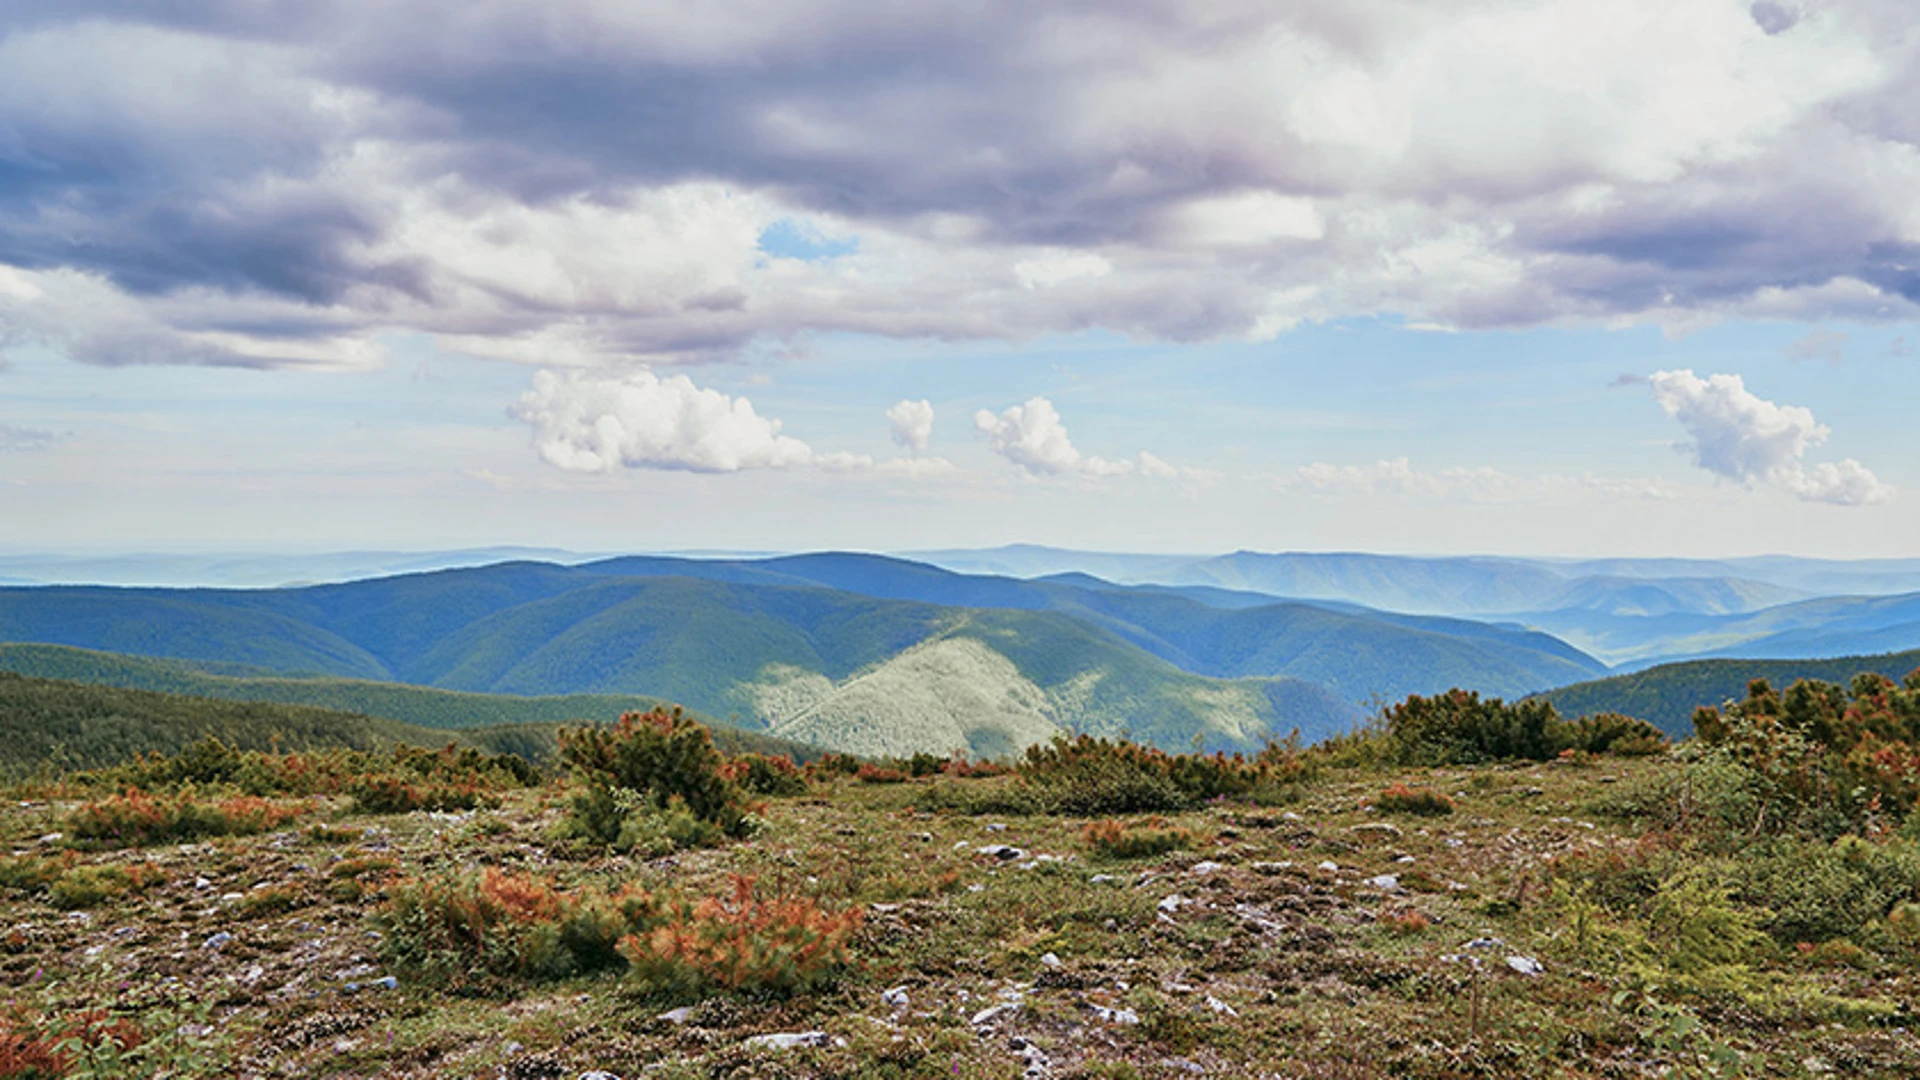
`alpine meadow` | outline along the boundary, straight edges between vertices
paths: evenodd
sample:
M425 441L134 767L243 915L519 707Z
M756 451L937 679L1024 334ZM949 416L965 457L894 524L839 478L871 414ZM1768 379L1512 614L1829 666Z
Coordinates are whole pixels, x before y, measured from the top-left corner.
M1368 0L1364 3L669 0L18 0L0 7L0 1080L790 1080L1743 1080L1920 1077L1920 443L1920 34L1903 0Z

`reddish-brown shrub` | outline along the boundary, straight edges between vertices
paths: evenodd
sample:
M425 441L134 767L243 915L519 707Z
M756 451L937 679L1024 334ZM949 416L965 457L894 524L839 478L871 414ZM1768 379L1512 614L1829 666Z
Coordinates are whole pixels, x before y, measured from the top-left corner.
M810 898L795 896L764 898L757 893L753 878L735 875L731 900L708 898L679 908L648 931L626 936L619 945L635 977L654 990L682 993L751 989L787 992L808 989L829 980L848 960L848 942L863 918L859 908L835 914L824 911Z

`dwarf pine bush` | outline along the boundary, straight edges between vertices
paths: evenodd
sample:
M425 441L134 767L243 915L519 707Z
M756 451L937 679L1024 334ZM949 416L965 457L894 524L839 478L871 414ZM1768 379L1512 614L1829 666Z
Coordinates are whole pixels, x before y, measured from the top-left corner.
M627 713L612 727L563 728L560 735L561 756L587 788L575 802L571 825L575 834L609 843L617 840L626 810L615 796L620 791L633 792L664 812L677 802L696 818L717 827L726 837L742 837L752 830L752 824L743 790L729 776L727 759L715 746L708 729L684 715L680 709Z
M831 980L849 961L849 942L863 919L858 907L834 914L824 910L809 898L798 896L761 896L752 878L735 875L733 895L729 899L707 898L691 904L682 901L649 929L623 937L618 948L630 965L630 976L648 990L670 996L694 996L718 990L790 993L813 989Z
M1183 810L1211 799L1270 795L1307 777L1305 757L1292 742L1271 744L1252 760L1238 754L1175 754L1123 740L1111 740L1082 735L1071 740L1060 738L1028 749L1017 770L1053 812L1086 816Z
M1083 832L1083 840L1092 855L1116 860L1155 856L1193 845L1196 839L1193 831L1172 825L1162 818L1156 817L1128 822L1109 820L1091 822Z
M1455 808L1452 800L1444 795L1426 788L1414 788L1402 783L1394 783L1372 798L1371 803L1379 811L1420 816L1441 816L1453 813Z
M188 796L158 797L142 791L132 790L105 799L84 803L67 818L66 833L77 846L108 848L135 847L219 836L257 834L279 827L303 814L307 807L280 805L250 795L203 802Z
M658 903L646 892L632 888L609 894L591 890L563 893L550 879L489 869L477 873L441 875L399 883L389 891L387 905L377 918L388 958L406 975L437 981L459 992L493 989L507 979L552 979L618 965L617 943L623 935L653 925L659 915Z

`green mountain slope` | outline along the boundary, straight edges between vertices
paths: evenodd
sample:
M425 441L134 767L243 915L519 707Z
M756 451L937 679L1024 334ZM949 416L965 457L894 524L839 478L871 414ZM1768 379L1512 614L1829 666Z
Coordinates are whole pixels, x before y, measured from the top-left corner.
M0 640L33 641L335 677L272 689L276 695L452 725L494 710L445 702L432 718L394 689L344 688L338 678L530 697L575 694L644 695L856 752L961 748L996 754L1057 731L1131 732L1170 748L1252 748L1295 727L1314 738L1351 727L1365 701L1462 686L1508 697L1594 675L1598 663L1547 635L1454 620L1282 603L1224 608L1170 592L959 575L900 560L830 553L752 561L623 558L575 567L520 562L291 590L0 588ZM994 699L1027 703L1010 713L983 706L979 685L998 686ZM909 670L942 689L908 691Z
M364 729L359 722L373 718L377 725L397 723L397 728L377 727L393 739L427 745L457 739L538 759L551 755L555 730L560 724L608 723L624 712L666 704L662 699L633 694L572 694L534 697L449 691L401 684L326 677L289 677L256 672L210 671L195 663L45 645L0 644L0 671L32 678L230 702L299 706L340 720L348 734ZM733 727L695 712L715 733L716 741L731 752L750 751L790 755L802 761L819 754L816 748ZM327 733L295 725L283 743L288 749L301 748L300 738L325 738Z
M0 671L0 776L21 777L42 769L91 768L114 764L147 752L175 753L202 738L215 737L237 748L251 750L379 749L401 743L428 747L457 742L492 750L511 749L538 758L553 747L552 729L522 728L477 732L447 732L339 711L263 702L239 702L32 678Z
M1804 678L1844 684L1861 672L1876 672L1899 680L1920 667L1920 649L1891 654L1807 660L1731 659L1700 660L1660 665L1645 670L1567 686L1541 695L1567 716L1614 711L1648 720L1676 738L1692 735L1691 717L1696 706L1718 706L1728 700L1743 698L1750 679L1765 678L1778 688Z

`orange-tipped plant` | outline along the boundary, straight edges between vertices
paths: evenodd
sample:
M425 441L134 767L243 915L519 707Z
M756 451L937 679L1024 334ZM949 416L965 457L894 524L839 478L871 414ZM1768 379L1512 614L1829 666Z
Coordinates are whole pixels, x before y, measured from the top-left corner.
M849 961L848 942L862 921L859 908L830 914L809 898L797 896L761 897L752 878L735 875L731 900L709 898L680 908L650 930L625 937L619 944L634 976L649 988L666 993L694 994L715 990L757 990L788 993L810 989L830 980Z

